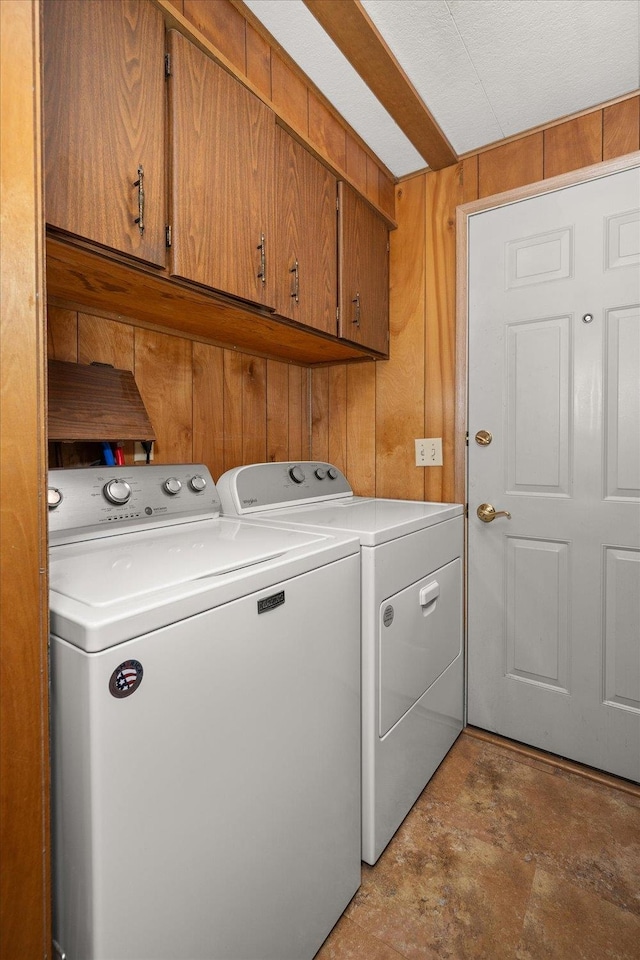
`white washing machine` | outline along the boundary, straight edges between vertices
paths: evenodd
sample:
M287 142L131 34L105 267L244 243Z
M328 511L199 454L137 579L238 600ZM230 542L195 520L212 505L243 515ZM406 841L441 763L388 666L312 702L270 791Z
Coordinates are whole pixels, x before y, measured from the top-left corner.
M374 864L462 729L464 696L462 602L463 505L356 497L343 473L330 463L317 462L261 464L241 467L224 474L217 483L223 514L290 524L327 533L340 531L360 537L362 561L362 789L362 858Z
M54 876L54 933L59 957L84 960L311 960L360 883L360 742L359 545L356 537L249 523L220 517L216 488L205 466L107 467L49 472Z

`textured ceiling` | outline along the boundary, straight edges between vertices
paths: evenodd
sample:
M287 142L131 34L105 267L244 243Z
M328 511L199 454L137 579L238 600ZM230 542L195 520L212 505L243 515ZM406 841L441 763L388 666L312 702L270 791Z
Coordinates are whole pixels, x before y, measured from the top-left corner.
M625 94L640 88L640 0L362 0L362 5L458 155ZM423 159L300 0L245 0L246 4L396 177L426 167Z

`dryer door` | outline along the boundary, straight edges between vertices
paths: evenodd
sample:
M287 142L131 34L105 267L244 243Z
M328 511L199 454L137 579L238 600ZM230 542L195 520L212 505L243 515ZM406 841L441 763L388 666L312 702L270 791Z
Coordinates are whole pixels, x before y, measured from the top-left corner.
M403 716L454 660L462 651L462 567L460 559L456 559L384 601L379 608L379 734L382 738Z

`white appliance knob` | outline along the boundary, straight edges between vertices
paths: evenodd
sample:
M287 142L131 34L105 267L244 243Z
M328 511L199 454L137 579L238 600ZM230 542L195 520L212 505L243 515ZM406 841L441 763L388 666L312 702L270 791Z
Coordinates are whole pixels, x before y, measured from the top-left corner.
M182 484L180 480L174 477L171 477L164 481L164 488L167 493L173 496L177 494L182 489Z
M192 490L196 492L200 492L206 488L207 482L205 478L200 475L196 475L190 479L189 484Z
M289 474L291 478L295 483L299 484L305 481L305 474L300 466L296 465L289 470Z
M335 480L338 476L338 472L336 468L332 467L331 467L327 470L327 474L331 480Z
M62 501L63 497L62 492L57 488L48 488L47 493L47 498L48 508L51 510L57 508Z
M127 482L121 479L111 479L103 486L103 492L106 499L113 504L118 505L126 504L130 498L131 494L131 488Z
M321 468L317 468L315 471L315 475L318 480L323 480L326 476L326 474L325 470Z

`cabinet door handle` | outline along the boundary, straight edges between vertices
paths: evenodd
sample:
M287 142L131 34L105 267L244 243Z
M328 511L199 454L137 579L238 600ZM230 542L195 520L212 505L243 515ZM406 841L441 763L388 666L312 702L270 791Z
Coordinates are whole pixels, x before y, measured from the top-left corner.
M353 317L352 323L356 324L357 327L360 327L360 296L358 291L355 297L351 302L355 305L354 319Z
M294 262L294 266L288 271L294 275L293 280L293 287L290 296L294 299L295 303L299 303L299 264L297 258Z
M260 242L257 247L260 252L260 269L257 275L264 285L266 282L266 246L264 233L261 233L260 238Z
M133 221L138 225L141 236L144 232L144 207L145 203L144 184L144 172L142 164L139 164L138 169L138 179L133 184L133 186L138 188L138 217Z

